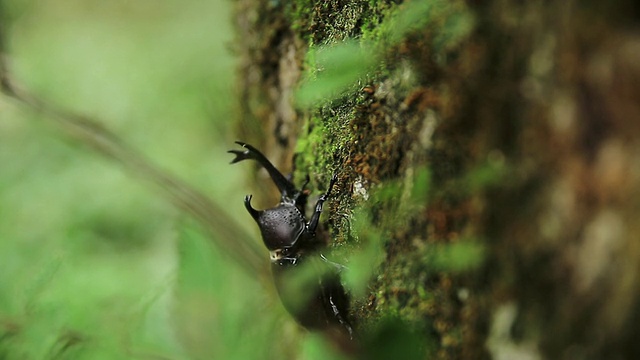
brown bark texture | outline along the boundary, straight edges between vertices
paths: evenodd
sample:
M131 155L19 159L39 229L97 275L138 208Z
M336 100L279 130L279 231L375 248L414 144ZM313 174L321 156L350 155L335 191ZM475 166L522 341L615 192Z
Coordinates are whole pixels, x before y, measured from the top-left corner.
M242 0L237 3L237 48L240 54L241 119L239 137L264 151L283 171L311 175L313 186L322 190L334 169L340 177L336 198L328 203L324 224L332 249L345 249L347 259L364 246L350 219L357 208L366 208L373 228L381 234L384 252L366 288L366 295L354 298L351 315L363 332L391 313L409 323L433 345L427 353L436 358L505 358L628 359L640 357L640 221L640 48L639 5L632 1L433 1L435 7L445 4L451 10L402 35L400 40L376 47L379 64L341 97L304 109L295 106L294 95L308 69L307 52L350 39L384 42L375 36L396 13L413 2L371 1L290 1ZM479 264L460 269L432 254L435 249L456 249L455 244L471 244ZM445 29L460 13L473 19L470 32L447 46ZM398 196L373 196L394 183ZM414 190L426 185L429 194L417 202Z

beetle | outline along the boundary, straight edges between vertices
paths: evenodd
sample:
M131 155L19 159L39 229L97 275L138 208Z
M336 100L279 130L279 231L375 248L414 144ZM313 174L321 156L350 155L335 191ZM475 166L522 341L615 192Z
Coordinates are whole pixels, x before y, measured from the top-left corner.
M251 205L252 195L245 195L244 205L259 227L263 241L270 254L271 267L275 285L284 306L300 325L308 329L335 332L346 335L349 339L353 339L353 330L348 318L348 296L340 281L340 273L344 266L329 261L321 252L323 245L316 239L316 231L324 203L330 196L337 179L337 173L332 176L327 191L318 198L311 217L308 221L305 212L307 194L305 188L309 181L308 175L301 189L297 189L261 152L247 143L236 141L245 150L229 150L235 157L230 164L246 160L254 160L264 167L281 193L280 203L274 208L258 210ZM294 294L291 293L291 275L302 270L303 266L316 267L315 278L310 287L306 286L294 287ZM296 290L306 294L295 294Z

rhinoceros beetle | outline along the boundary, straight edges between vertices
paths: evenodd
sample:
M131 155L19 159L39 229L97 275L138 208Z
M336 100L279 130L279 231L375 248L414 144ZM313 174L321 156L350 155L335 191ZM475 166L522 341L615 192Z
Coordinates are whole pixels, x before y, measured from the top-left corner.
M308 176L302 188L298 189L259 151L249 144L237 141L235 142L246 150L230 150L236 157L232 160L231 164L250 159L254 160L264 167L281 193L280 203L274 208L262 210L255 210L251 204L252 195L245 196L244 205L259 227L265 245L269 251L274 281L284 307L300 324L308 329L338 331L351 338L353 337L352 327L347 318L348 306L347 294L340 282L339 272L344 266L328 261L320 252L322 245L316 238L315 234L323 207L323 203L328 199L337 180L337 174L333 175L326 192L317 199L312 217L308 221L305 215L307 193L304 189L310 180ZM303 264L326 267L319 271L312 287L304 287L306 294L299 294L305 301L301 306L298 299L291 299L291 291L287 291L287 282L292 272L300 271Z

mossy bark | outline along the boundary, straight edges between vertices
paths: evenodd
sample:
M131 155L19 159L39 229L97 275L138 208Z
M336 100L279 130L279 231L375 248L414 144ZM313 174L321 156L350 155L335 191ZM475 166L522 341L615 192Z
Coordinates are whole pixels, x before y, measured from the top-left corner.
M635 358L640 356L640 344L634 335L640 333L640 242L638 238L640 211L640 40L638 33L639 6L631 1L484 1L450 2L474 15L474 31L453 47L439 49L437 29L432 26L410 32L398 43L381 49L383 63L358 91L348 93L340 99L305 111L295 108L292 97L305 71L304 56L310 48L373 35L391 13L405 5L390 1L274 1L244 0L237 2L238 32L237 48L241 56L241 137L261 148L284 172L310 173L315 187L322 189L335 169L340 177L336 200L329 203L332 213L325 218L331 232L332 246L358 250L347 219L356 207L373 201L368 195L390 181L400 184L400 194L410 194L421 168L429 170L430 180L428 203L405 212L393 199L368 205L376 225L384 227L385 257L369 287L369 296L354 303L353 315L365 327L390 313L412 320L437 346L436 359L524 356L558 358ZM430 248L470 239L482 245L484 263L470 272L436 268L425 257ZM398 196L395 201L406 201L406 196Z

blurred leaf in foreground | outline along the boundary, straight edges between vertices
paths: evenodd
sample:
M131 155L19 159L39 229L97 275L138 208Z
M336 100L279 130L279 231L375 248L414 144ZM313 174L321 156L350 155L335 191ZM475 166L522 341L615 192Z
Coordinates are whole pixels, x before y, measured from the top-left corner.
M311 64L313 68L309 75L303 82L297 93L297 104L303 107L308 107L323 101L336 99L373 69L378 60L371 47L361 45L358 41L347 41L343 43L314 50L308 55L308 59L313 58L315 62Z

